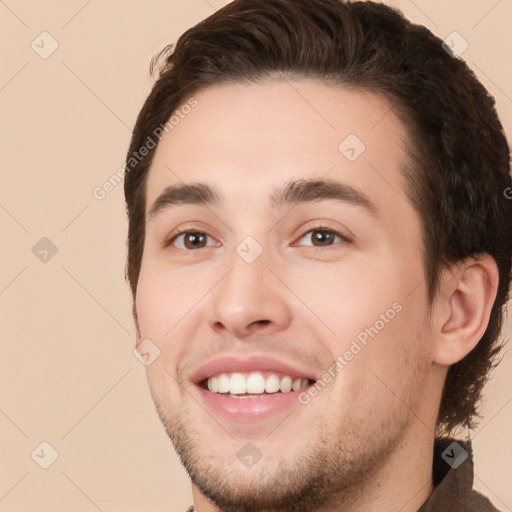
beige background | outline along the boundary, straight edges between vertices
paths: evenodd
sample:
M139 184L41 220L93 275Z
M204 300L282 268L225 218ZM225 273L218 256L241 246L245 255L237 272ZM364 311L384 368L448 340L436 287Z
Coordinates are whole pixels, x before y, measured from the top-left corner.
M226 2L211 0L168 0L164 2L78 0L37 2L25 0L0 0L2 64L0 75L0 96L2 145L0 203L1 256L0 293L2 353L0 363L0 511L162 511L184 511L191 502L190 484L156 415L146 384L144 368L132 354L134 343L128 286L123 282L126 226L122 184L99 201L91 193L122 166L134 120L150 87L148 68L151 55ZM425 24L443 38L455 30L470 44L464 56L495 97L507 134L512 134L512 77L510 64L512 4L510 0L395 1L412 20ZM512 425L512 358L509 354L486 392L485 419L475 437L476 465L475 484L503 510L512 510L510 429ZM49 237L58 252L42 263L31 250L42 237ZM37 447L46 440L58 451L58 459L47 469L42 469L31 457L40 462L49 461L50 451ZM46 30L60 46L45 60L39 55L52 49L49 36L38 36Z

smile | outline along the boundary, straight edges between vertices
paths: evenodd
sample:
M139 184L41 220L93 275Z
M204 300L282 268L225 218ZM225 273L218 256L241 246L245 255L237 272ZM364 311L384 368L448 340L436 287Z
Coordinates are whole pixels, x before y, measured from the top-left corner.
M292 376L266 372L260 372L242 373L238 372L226 373L221 373L207 379L203 383L210 392L228 395L237 398L248 398L255 397L267 394L282 393L289 393L293 391L299 391L313 382L306 378L293 378Z
M241 358L235 355L213 359L201 366L192 377L194 389L205 408L215 415L237 423L247 423L272 417L299 405L298 396L315 383L319 377L318 372L295 364L287 364L282 360L261 356L252 356L248 358Z

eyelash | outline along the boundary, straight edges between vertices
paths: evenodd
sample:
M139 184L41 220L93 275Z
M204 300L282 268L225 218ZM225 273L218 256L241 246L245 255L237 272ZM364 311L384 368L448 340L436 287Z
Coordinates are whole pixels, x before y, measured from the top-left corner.
M344 235L338 231L327 226L321 225L306 229L298 238L297 240L301 240L306 235L311 232L319 231L331 234L337 236L339 236L344 243L351 243L351 240ZM193 233L198 234L203 234L211 238L207 233L189 228L185 228L178 231L172 235L165 243L165 247L170 246L175 242L178 237L184 234L189 234ZM332 245L324 246L316 246L312 245L308 246L318 249L320 249L323 247L331 247L335 245L334 242ZM187 252L191 252L194 250L186 249L179 249L182 250L186 250ZM208 247L199 247L199 249L203 249Z

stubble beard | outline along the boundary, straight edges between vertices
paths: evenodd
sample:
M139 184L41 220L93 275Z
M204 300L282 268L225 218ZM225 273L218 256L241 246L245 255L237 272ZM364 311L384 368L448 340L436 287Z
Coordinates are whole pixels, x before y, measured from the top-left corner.
M368 491L378 474L406 435L415 415L411 411L416 409L421 391L417 372L411 373L409 381L403 383L406 394L402 404L397 399L397 407L393 410L388 409L383 417L375 421L369 410L365 420L345 416L341 418L332 433L321 427L326 423L320 418L312 432L308 432L308 441L303 447L285 455L276 463L266 462L264 452L262 459L252 468L248 470L242 466L233 452L229 466L225 460L212 463L208 451L208 432L215 427L207 423L199 424L190 410L184 406L179 414L152 394L160 418L192 482L202 494L224 512L311 512L323 510L354 510ZM291 430L289 434L281 433L284 440L289 435L296 435L298 425L291 420L288 426ZM364 396L354 396L352 404L364 404ZM241 438L240 447L247 440ZM286 428L286 421L279 429Z

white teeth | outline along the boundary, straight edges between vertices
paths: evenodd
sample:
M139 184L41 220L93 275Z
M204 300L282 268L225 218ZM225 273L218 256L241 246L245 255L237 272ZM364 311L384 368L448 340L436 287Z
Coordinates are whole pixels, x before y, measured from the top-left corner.
M300 390L301 388L302 381L300 378L296 378L298 379L293 380L292 386L292 390L295 391Z
M292 378L287 376L283 377L280 383L280 388L281 392L286 393L291 391L292 389Z
M278 376L274 374L268 376L265 382L265 391L268 393L275 393L279 391L280 385L280 381Z
M265 390L265 380L260 373L251 373L247 379L247 393L254 394L262 394Z
M230 378L229 391L233 394L243 394L247 393L247 383L245 377L240 373L233 373Z
M302 378L293 379L289 376L285 376L281 378L275 374L270 374L266 378L259 372L251 372L247 378L241 373L236 372L232 373L222 373L207 380L207 387L210 392L227 394L228 393L233 396L254 395L260 395L264 393L272 394L277 392L286 393L299 390L305 388L308 384L308 379Z
M218 390L218 379L215 377L208 379L208 387L209 391L213 392L217 392Z
M226 374L220 374L218 378L218 388L217 392L220 393L225 393L229 392L230 384L230 380L228 375Z

